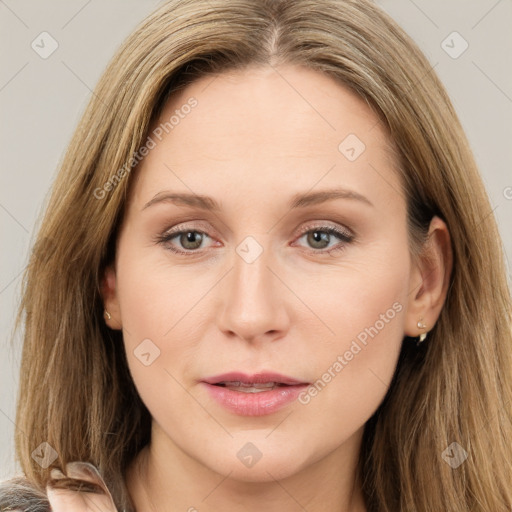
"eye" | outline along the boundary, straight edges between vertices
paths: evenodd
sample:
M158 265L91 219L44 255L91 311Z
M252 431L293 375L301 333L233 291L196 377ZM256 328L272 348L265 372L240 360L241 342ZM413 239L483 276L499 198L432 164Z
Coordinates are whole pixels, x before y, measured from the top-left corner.
M305 238L310 248L310 252L317 254L330 254L336 251L344 249L348 243L352 242L354 238L354 234L346 228L340 228L328 225L323 225L319 226L307 226L301 230L298 240ZM199 253L205 248L203 243L212 238L207 233L201 230L191 228L187 229L179 229L179 226L166 231L156 237L155 241L174 253L188 255L195 253Z
M205 232L194 229L183 229L179 230L169 230L157 237L156 242L161 244L173 252L185 254L192 252L199 252L198 249L200 249L204 241L208 238L210 238ZM177 243L179 247L175 247ZM176 242L172 242L175 240L176 238Z
M305 238L308 245L313 249L315 253L323 253L330 254L336 251L344 249L348 243L353 242L354 234L345 228L339 228L332 226L327 226L316 226L314 227L308 226L302 229L299 239ZM330 245L332 241L335 245Z

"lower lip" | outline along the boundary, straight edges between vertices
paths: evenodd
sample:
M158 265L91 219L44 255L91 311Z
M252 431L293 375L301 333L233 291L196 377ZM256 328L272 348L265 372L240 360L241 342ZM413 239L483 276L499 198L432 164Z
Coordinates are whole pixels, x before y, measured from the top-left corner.
M288 386L279 386L272 390L260 392L252 393L233 391L224 387L203 382L201 384L206 387L211 396L220 404L229 410L237 414L245 416L261 416L270 414L275 412L294 401L298 396L308 385L304 384Z

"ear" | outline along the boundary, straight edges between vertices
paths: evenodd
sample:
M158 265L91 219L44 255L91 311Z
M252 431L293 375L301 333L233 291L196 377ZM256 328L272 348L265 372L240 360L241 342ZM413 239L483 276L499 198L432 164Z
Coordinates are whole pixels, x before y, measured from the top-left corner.
M118 297L117 298L116 277L114 265L111 265L106 267L102 278L101 287L101 292L105 311L106 310L110 315L110 319L104 311L104 322L112 329L121 329L122 325Z
M437 321L445 301L449 286L453 262L453 257L449 232L447 226L439 217L435 216L430 223L428 238L420 254L416 257L411 274L409 299L406 317L405 336L416 337L431 330ZM418 327L418 322L425 324L425 328Z

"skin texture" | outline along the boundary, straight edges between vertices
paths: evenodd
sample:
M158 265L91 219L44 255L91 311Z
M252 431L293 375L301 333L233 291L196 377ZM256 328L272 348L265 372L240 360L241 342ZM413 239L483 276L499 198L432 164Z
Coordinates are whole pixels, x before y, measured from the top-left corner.
M441 220L433 218L426 256L414 261L410 253L404 196L383 126L365 102L329 77L297 66L251 68L200 79L172 98L160 115L164 122L193 96L198 104L150 151L137 170L118 240L115 264L105 272L104 302L112 318L106 321L112 329L122 328L130 369L139 393L153 417L152 440L127 471L127 483L138 510L181 511L290 511L365 511L355 471L364 425L381 403L392 379L404 335L419 336L418 321L421 317L429 330L435 324L445 298L451 260L448 231ZM378 332L356 353L306 405L297 401L274 413L258 417L238 416L213 401L199 382L203 378L230 371L274 371L314 384L372 325ZM293 209L288 205L294 194L337 188L360 194L372 204L350 197ZM218 213L164 201L143 207L164 191L208 195L221 204ZM337 147L351 133L365 143L365 150L352 162ZM156 240L175 226L204 233L202 244L178 236L162 244ZM161 354L147 367L133 353L144 339L151 339ZM263 251L252 263L247 263L235 249L250 235ZM236 453L250 441L263 454L251 468L242 464ZM312 235L326 227L337 227L354 235L349 243L326 233L324 243ZM172 253L170 247L189 252L185 255Z

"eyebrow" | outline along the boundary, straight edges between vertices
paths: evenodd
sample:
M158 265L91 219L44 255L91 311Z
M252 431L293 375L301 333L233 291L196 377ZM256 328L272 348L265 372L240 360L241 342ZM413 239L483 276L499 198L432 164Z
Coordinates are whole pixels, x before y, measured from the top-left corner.
M301 208L322 203L333 200L340 199L347 199L359 201L373 207L373 205L370 200L364 196L354 191L341 188L337 188L333 189L325 190L315 192L301 193L294 195L290 203L290 208L292 209Z
M155 204L162 203L171 203L194 207L210 211L220 211L220 206L217 201L210 197L202 195L185 193L174 193L163 191L158 193L149 201L144 205L143 210Z
M291 199L289 206L290 209L297 209L319 204L329 201L339 199L346 199L359 201L370 206L374 206L366 197L354 191L338 188L326 190L295 194ZM193 207L209 211L218 212L221 210L220 204L214 199L208 196L196 194L182 193L175 193L163 191L158 193L149 201L144 205L143 210L155 204L162 203L171 203Z

